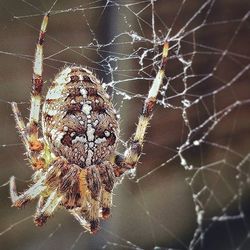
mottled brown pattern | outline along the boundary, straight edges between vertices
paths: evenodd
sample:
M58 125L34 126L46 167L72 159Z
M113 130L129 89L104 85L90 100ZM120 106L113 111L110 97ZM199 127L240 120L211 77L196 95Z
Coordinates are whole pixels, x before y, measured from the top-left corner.
M61 140L61 142L62 144L67 146L70 147L72 146L72 137L67 133L66 133Z
M97 92L97 88L93 87L87 87L85 88L87 92L89 97L92 96L96 96L98 100L98 96L99 98L100 96Z
M77 75L73 75L69 78L71 78L71 82L79 82L79 77Z
M39 95L41 93L43 85L43 80L41 76L37 75L34 74L32 78L32 94L35 96Z
M54 153L66 157L69 162L82 166L86 166L107 160L114 151L116 144L116 139L119 132L117 117L115 115L115 111L110 101L108 96L98 81L93 82L94 76L89 74L84 68L72 67L69 73L69 82L64 83L61 93L54 101L50 101L45 100L43 117L45 117L43 126L47 136L47 140ZM93 155L90 160L87 160L88 152L85 156L75 153L76 147L78 152L91 150ZM49 110L56 110L52 118L47 122L46 118L51 111ZM55 91L60 83L57 83L58 76L50 90ZM91 141L95 145L88 150L88 146ZM84 105L87 105L89 112L84 111ZM108 136L104 135L104 131L109 132ZM75 147L71 146L75 143Z
M101 189L101 180L99 171L98 167L92 168L94 167L87 169L87 179L88 187L91 192L91 197L96 200L99 198Z
M115 144L117 139L115 134L113 133L111 133L110 136L107 137L107 140L110 145L114 145Z
M104 185L105 190L109 192L112 192L115 182L115 174L114 176L113 170L114 164L111 164L107 162L105 163L104 163L99 167L99 171L102 181L102 182Z

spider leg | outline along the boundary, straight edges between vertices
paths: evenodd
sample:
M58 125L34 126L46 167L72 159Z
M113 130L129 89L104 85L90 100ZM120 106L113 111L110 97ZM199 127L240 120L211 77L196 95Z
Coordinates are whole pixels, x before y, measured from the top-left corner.
M37 204L36 213L40 213L45 204L45 200L44 196L40 196Z
M90 223L90 229L92 233L96 233L99 227L99 216L100 204L101 184L101 177L98 168L97 168L89 167L91 168L87 168L87 175L88 187L90 191L91 197L89 202L90 204L89 215L88 213L87 219Z
M96 233L98 231L100 222L99 218L100 202L100 196L98 196L97 199L92 199L90 203L91 209L90 207L88 218L89 223L90 221L90 229L92 233Z
M27 155L33 168L37 170L43 167L45 163L44 159L40 158L40 154L43 148L44 147L42 142L38 139L35 141L31 141L29 137L29 132L28 132L23 119L20 111L16 102L12 102L11 105L15 120L16 124L16 126L21 136L22 141L25 147Z
M103 219L108 219L110 215L110 211L112 204L112 193L103 189L101 198L102 210L102 215Z
M92 231L90 229L90 225L85 218L85 215L80 211L82 210L77 209L74 209L70 210L70 212L80 224L80 225L88 231Z
M11 104L15 119L18 130L20 132L21 136L29 157L32 167L36 170L48 165L46 161L42 158L40 154L44 148L44 144L38 137L38 125L40 109L41 101L41 95L43 83L42 75L43 67L43 46L48 20L48 14L44 16L40 31L39 38L36 46L35 59L33 67L32 87L30 115L28 124L26 126L16 103L12 102Z
M35 140L37 140L38 136L38 126L37 126L39 119L40 108L41 102L41 95L43 84L42 74L43 72L43 45L44 43L46 30L48 22L48 15L49 14L45 15L42 22L38 41L36 46L35 59L33 67L32 88L31 101L31 105L29 121L28 125L30 129L30 139Z
M56 190L52 192L48 198L45 204L44 203L44 202L39 200L39 205L38 205L34 219L35 224L38 226L42 226L53 213L60 203L62 199L62 196L58 196L57 192Z
M91 198L89 205L90 206L89 210L85 210L84 208L80 208L74 209L69 210L70 212L83 227L87 230L94 234L95 233L98 231L100 222L99 221L99 215L100 205L100 201L92 199Z
M11 105L14 116L16 123L17 128L21 136L23 142L25 146L25 148L29 156L30 156L30 147L27 135L26 130L25 124L20 112L18 106L16 102L12 102Z
M37 204L36 211L34 218L37 214L40 214L42 210L43 206L44 208L45 202L45 197L41 195L40 196Z
M81 172L79 176L79 185L81 196L83 200L82 206L81 207L84 212L77 215L73 214L80 223L86 228L86 224L83 220L82 223L80 217L84 217L84 220L91 225L88 226L90 231L93 233L97 232L97 231L99 227L99 212L100 208L101 192L101 177L98 169L93 167L89 167L91 168L83 169ZM85 212L86 205L90 207Z
M18 195L16 188L15 178L13 175L10 179L10 195L12 203L12 206L18 207L19 208L26 204L28 202L35 198L43 192L46 188L43 184L44 179L41 179L30 187L29 189L22 193L23 194Z
M142 112L139 118L135 133L129 146L126 150L123 157L117 154L115 161L118 167L114 169L116 176L120 176L126 171L135 167L140 157L142 150L145 133L152 115L153 110L156 102L160 87L162 84L164 77L164 73L167 61L169 46L168 42L165 42L163 48L161 63L160 68L153 82L143 106Z
M48 22L48 14L44 16L39 35L39 38L36 46L35 59L33 67L32 85L31 100L31 104L29 120L27 127L28 140L32 151L39 152L43 149L44 145L43 144L38 138L38 125L40 109L41 101L42 98L41 95L43 84L42 74L43 72L43 45L45 38L46 29Z
M103 219L107 219L110 215L110 211L112 204L112 192L115 182L115 176L113 170L113 163L111 166L109 162L105 162L99 167L99 171L101 178L102 184L101 199L102 215Z
M87 212L89 205L89 201L91 200L91 196L90 191L88 187L87 176L87 171L86 169L82 169L79 175L79 189L82 201L81 203L81 207L79 208L73 209L69 209L69 211L75 218L80 224L82 227L91 232L90 225L86 218L87 216Z
M88 187L87 176L87 171L86 169L82 169L79 176L79 188L82 201L81 202L81 207L82 209L87 208L88 204L89 200L90 202L91 196L90 191Z

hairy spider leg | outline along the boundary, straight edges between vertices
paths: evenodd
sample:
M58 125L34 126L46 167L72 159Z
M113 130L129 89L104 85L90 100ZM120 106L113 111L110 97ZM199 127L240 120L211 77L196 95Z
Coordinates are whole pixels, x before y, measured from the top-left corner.
M103 219L108 219L110 215L110 211L112 204L112 189L111 191L107 191L103 188L101 199L102 209L102 215Z
M115 165L113 163L110 167L110 163L106 162L105 162L100 166L99 171L101 176L102 182L101 201L102 215L101 215L103 219L108 219L109 215L110 217L110 212L112 204L112 191L114 187L115 183L115 179L114 170Z
M90 206L89 213L87 216L87 220L89 221L90 225L90 231L93 233L97 232L97 231L99 227L99 214L100 204L101 184L101 178L100 173L98 167L95 168L91 167L93 168L89 168L88 171L89 176L91 176L89 179L87 175L88 183L88 187L90 191L91 195L90 201Z
M44 43L46 30L48 22L48 13L44 17L42 22L38 40L36 47L34 64L33 65L32 87L31 96L31 104L29 121L27 127L28 138L30 145L31 149L34 153L34 157L31 158L31 163L35 169L43 168L45 164L45 160L40 157L36 157L36 154L40 152L44 149L44 144L38 137L38 126L40 110L41 103L41 99L42 99L41 95L43 84L43 80L42 76L43 70L43 45Z
M43 67L43 45L45 37L46 29L48 22L48 14L44 16L39 35L39 38L36 46L35 59L33 67L32 87L30 115L28 124L26 126L16 103L14 102L11 103L12 111L13 111L18 131L21 135L23 142L27 151L28 156L32 166L36 170L44 167L46 161L41 157L40 153L44 148L43 142L39 140L38 135L38 125L40 109L41 101L41 95L43 83L42 75Z
M10 197L12 202L12 206L14 206L20 208L28 202L35 198L43 192L46 188L45 184L44 186L44 182L45 178L44 177L42 178L28 189L24 192L22 194L18 195L16 188L15 178L13 175L10 179Z
M40 196L37 204L36 210L36 214L41 213L41 211L45 204L45 200L44 196Z
M91 232L89 222L87 222L86 218L85 220L85 216L82 212L81 209L71 209L73 210L69 210L69 211L75 218L80 224L82 227L86 229L86 230Z
M49 14L45 15L42 22L40 31L38 41L36 46L35 59L33 66L32 86L31 99L31 105L29 121L28 125L30 128L30 133L29 137L30 141L35 142L38 138L38 125L39 117L41 102L41 95L43 84L43 80L42 76L43 70L43 45L44 43L46 30L48 22L48 15Z
M35 224L38 226L42 226L53 213L58 206L62 200L63 197L58 195L57 189L56 191L55 189L49 196L46 202L44 203L40 203L38 207L37 208L36 213L34 219Z
M69 211L81 225L83 227L91 233L95 233L98 231L100 222L99 219L99 211L100 207L99 202L98 200L90 199L90 204L89 204L91 207L89 211L88 211L81 207L82 208L77 208L69 210Z
M97 178L94 178L94 180L91 185L92 187L94 186L96 190L94 191L95 195L96 196L92 197L91 189L88 187L87 176L88 174L86 169L82 169L80 174L79 177L79 181L80 191L82 199L82 204L81 209L74 209L70 210L70 213L75 217L84 228L92 233L93 233L97 232L99 225L99 220L100 198L100 184ZM97 171L93 171L94 175L98 174ZM87 213L88 208L90 205L90 211Z
M125 151L124 156L117 155L115 161L118 166L115 170L116 176L120 176L126 171L135 167L140 157L142 151L144 139L149 122L152 117L152 113L156 102L158 93L163 81L165 74L165 68L167 63L167 59L169 48L168 42L165 42L163 48L161 63L160 68L153 82L143 106L142 112L139 118L135 133L133 137L129 147Z
M72 209L68 209L68 210L75 218L81 225L84 228L91 233L93 229L94 231L94 226L93 228L94 223L92 221L92 227L91 229L90 214L87 212L91 203L91 205L92 207L93 199L91 196L91 192L88 186L89 185L87 179L88 172L87 169L82 169L79 175L79 188L82 200L82 202L81 207Z
M12 111L14 115L15 120L18 131L21 136L22 141L24 145L28 156L31 157L31 153L30 146L27 135L26 130L25 124L18 107L16 102L12 102L11 105Z
M92 233L94 233L98 231L100 221L99 216L106 220L110 214L110 209L112 205L112 191L114 184L115 177L112 170L107 167L105 162L103 165L97 166L95 168L92 166L86 169L82 169L79 176L79 181L80 191L82 199L82 204L81 209L74 209L70 211L73 216L79 221L82 226ZM100 210L101 209L102 213L100 216Z

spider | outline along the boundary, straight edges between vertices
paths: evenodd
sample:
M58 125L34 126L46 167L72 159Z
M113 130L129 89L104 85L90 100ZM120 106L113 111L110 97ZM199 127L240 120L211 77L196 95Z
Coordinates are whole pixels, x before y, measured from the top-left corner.
M42 137L39 137L39 126L40 107L42 103L42 98L41 94L43 85L43 47L49 16L48 12L43 19L36 48L33 69L30 116L26 125L16 103L11 103L17 128L21 136L29 162L35 172L32 178L33 183L27 190L20 194L17 193L14 175L10 179L10 195L13 206L19 208L39 196L38 203L34 217L34 223L38 226L42 226L58 207L63 207L71 213L85 229L92 233L96 233L99 228L100 218L105 219L109 217L112 204L112 190L122 175L135 167L141 155L145 133L148 126L160 87L163 81L168 52L168 42L164 43L160 68L154 80L144 104L136 130L129 143L123 155L117 153L117 139L119 135L119 127L118 118L109 96L96 76L87 68L80 66L66 66L58 73L49 87L42 109Z

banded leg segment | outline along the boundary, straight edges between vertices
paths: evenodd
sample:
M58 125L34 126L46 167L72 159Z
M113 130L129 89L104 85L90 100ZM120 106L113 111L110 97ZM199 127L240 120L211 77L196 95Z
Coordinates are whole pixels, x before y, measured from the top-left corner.
M167 58L168 54L169 46L168 42L165 42L163 48L161 64L160 68L153 82L143 106L142 113L139 118L135 133L133 137L129 147L125 152L123 158L119 155L116 156L115 163L119 166L115 170L116 177L122 175L125 171L135 167L140 157L142 151L144 138L146 133L147 128L152 115L153 110L156 103L158 93L163 81L165 74L165 69L167 62Z
M86 210L79 208L69 210L69 211L76 219L81 225L83 227L91 233L93 233L93 234L97 232L99 228L99 216L98 218L99 213L99 209L100 209L99 205L99 201L92 199L90 202L90 210Z
M90 192L91 198L90 196L89 203L90 207L86 219L90 224L90 231L95 234L98 230L99 226L99 214L100 204L101 184L101 178L99 170L97 166L94 168L95 167L90 168L92 167L87 168L87 178L88 188Z
M37 170L43 168L46 164L46 160L42 158L40 154L43 149L44 149L44 145L42 141L38 139L34 140L33 139L31 140L29 131L25 125L24 121L19 110L17 103L13 102L12 101L11 105L15 120L17 129L18 129L19 133L21 136L22 141L25 147L28 158L33 169Z
M112 203L112 191L114 186L115 180L115 176L113 172L113 167L111 167L109 162L105 162L100 165L94 165L87 168L81 170L79 177L79 186L82 203L81 205L81 209L76 210L74 209L70 211L80 223L88 230L93 233L97 232L99 228L99 224L100 218L107 219L110 214L110 210Z
M11 104L12 112L13 112L16 124L16 126L23 142L25 146L25 148L29 157L31 156L30 153L30 146L27 135L25 124L18 107L16 102L12 102Z
M62 196L58 195L56 190L52 192L48 198L45 204L44 205L44 201L40 200L39 201L39 205L37 208L36 213L34 219L35 224L38 226L42 226L53 213L58 206L62 200Z
M104 189L103 189L101 198L102 212L102 217L103 219L107 219L111 216L110 215L111 212L110 212L112 204L112 193L111 191L107 191Z
M41 95L43 83L42 77L43 65L43 45L47 26L48 22L48 15L45 15L42 23L38 41L36 47L35 58L33 68L32 87L31 102L30 115L28 124L26 126L17 105L15 102L11 103L12 109L15 119L18 130L21 135L23 143L24 143L30 162L32 166L35 170L42 168L46 165L46 160L42 158L40 154L44 148L44 144L38 137L38 125L40 109L41 101Z
M28 202L40 195L46 188L44 185L44 178L41 178L38 182L33 185L27 190L21 194L19 196L16 189L15 178L13 175L10 179L10 194L13 207L14 206L19 208L26 204Z
M99 166L99 172L101 177L102 183L101 199L102 217L104 219L106 219L110 216L110 212L112 204L112 193L115 183L115 178L116 178L113 171L114 167L114 165L111 165L110 167L110 162L104 162L103 164Z
M41 95L43 84L42 74L43 72L43 45L44 43L46 30L48 22L48 14L44 16L39 35L38 41L36 46L35 59L33 67L32 87L31 100L31 104L29 122L27 126L28 133L29 137L29 142L31 146L34 150L41 150L41 146L42 147L41 143L38 139L38 124L40 111L41 101Z
M38 139L36 144L33 143L33 147L31 144L29 140L29 136L25 124L18 107L17 103L13 102L12 101L11 105L15 120L17 129L18 129L19 133L21 136L21 138L26 150L26 153L28 157L33 168L37 170L38 169L43 168L46 161L45 160L41 158L40 153L43 148L43 143L39 140Z

